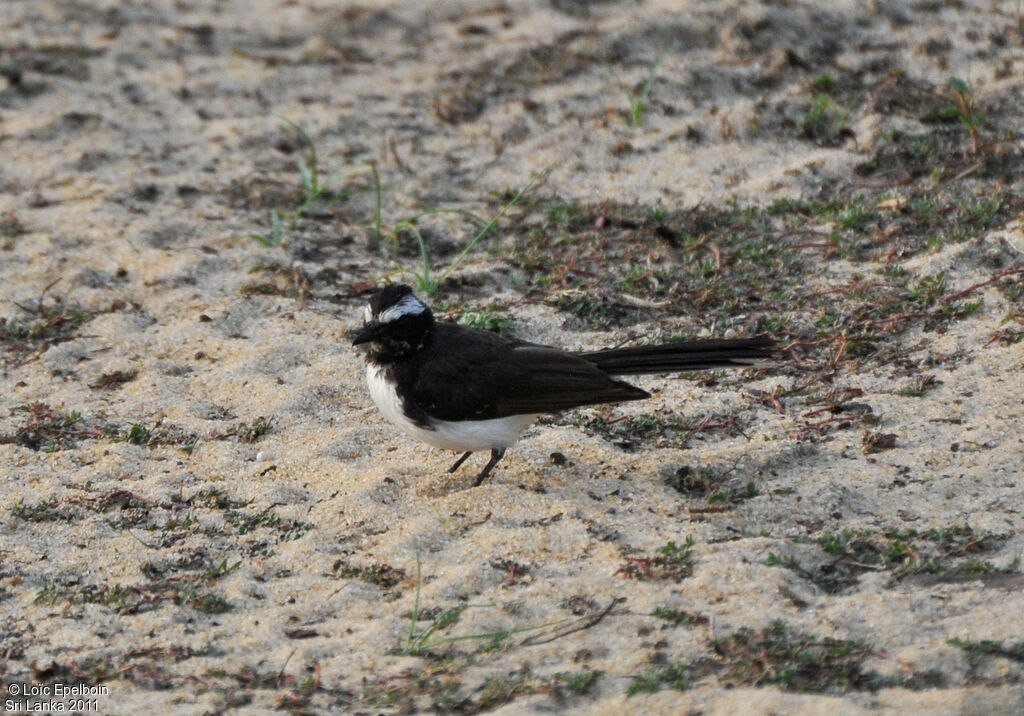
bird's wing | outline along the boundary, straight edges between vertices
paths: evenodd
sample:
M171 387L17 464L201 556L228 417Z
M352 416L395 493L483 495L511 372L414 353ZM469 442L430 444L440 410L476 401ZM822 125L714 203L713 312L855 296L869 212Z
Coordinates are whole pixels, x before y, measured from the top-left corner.
M479 332L472 341L445 341L443 334L430 351L430 359L422 361L414 382L411 398L417 408L431 417L450 421L493 419L512 415L548 413L591 404L632 400L650 397L646 391L612 378L588 361L554 348L507 339L495 334ZM463 348L457 351L450 349L457 345Z

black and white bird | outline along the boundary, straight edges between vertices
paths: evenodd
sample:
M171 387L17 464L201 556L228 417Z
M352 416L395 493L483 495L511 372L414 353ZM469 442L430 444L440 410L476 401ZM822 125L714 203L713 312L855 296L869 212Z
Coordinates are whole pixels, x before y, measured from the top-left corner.
M464 452L448 471L453 472L475 451L490 450L491 458L472 484L479 485L525 429L541 415L588 405L651 398L648 392L611 376L663 373L727 367L744 367L772 356L772 341L766 338L701 340L577 353L572 353L453 323L436 321L430 309L406 285L390 284L373 294L365 311L363 328L352 345L368 344L366 375L372 400L388 420L409 435L438 448Z

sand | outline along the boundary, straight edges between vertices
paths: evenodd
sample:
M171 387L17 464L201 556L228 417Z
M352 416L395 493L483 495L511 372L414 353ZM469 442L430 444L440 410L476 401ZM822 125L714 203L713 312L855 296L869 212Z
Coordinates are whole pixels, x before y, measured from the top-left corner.
M439 291L435 306L501 307L525 339L590 350L667 328L640 312L596 326L571 318L513 255L544 223L545 205L665 208L760 206L858 182L855 170L889 131L923 124L867 110L852 111L824 142L799 135L817 76L854 73L876 88L890 70L943 92L954 75L994 107L982 126L990 140L1020 149L1021 9L1013 2L902 3L552 2L333 3L8 0L0 7L0 316L5 319L0 465L0 668L13 710L52 696L57 684L84 683L99 713L389 713L417 710L620 713L1016 713L1022 711L1024 496L1024 351L1013 341L989 340L1021 307L1004 288L1021 277L1024 231L1018 216L895 261L914 276L944 275L946 291L973 289L974 310L937 328L921 320L887 337L904 361L843 361L825 383L807 372L807 351L798 347L770 366L714 378L639 377L653 402L566 414L532 427L481 488L468 487L484 455L448 476L452 456L399 436L372 407L363 380L363 356L349 345L370 286L419 259L408 234L375 247L371 160L382 184L382 227L431 207L494 214L511 191L544 176ZM314 204L277 247L247 237L271 232L270 209L294 209L303 199L296 162L307 150L286 120L299 124L315 143L322 179L352 195ZM616 441L614 419L738 415L742 427ZM822 405L801 392L777 407L762 396L800 386L847 390L873 417L808 429ZM815 286L826 291L886 272L884 262L813 253ZM467 224L438 217L424 222L439 270L472 234ZM716 323L679 309L667 329L693 335L745 332L759 319L751 313ZM664 50L639 126L631 126L623 82L636 91ZM667 480L700 474L733 496L678 492ZM891 447L870 453L862 442L871 433L896 436ZM919 397L900 393L924 374L932 377ZM846 552L822 546L846 533ZM764 305L760 316L799 309Z

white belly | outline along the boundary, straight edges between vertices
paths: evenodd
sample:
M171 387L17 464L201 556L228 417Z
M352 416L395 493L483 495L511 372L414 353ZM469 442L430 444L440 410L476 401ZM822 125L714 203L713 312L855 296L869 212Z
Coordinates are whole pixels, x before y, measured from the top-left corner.
M412 437L438 448L465 452L494 449L502 450L512 445L522 433L539 416L534 414L509 416L501 418L484 420L453 421L433 420L433 430L420 427L405 416L399 399L394 389L384 378L380 368L368 363L366 375L371 397L383 415L393 424Z

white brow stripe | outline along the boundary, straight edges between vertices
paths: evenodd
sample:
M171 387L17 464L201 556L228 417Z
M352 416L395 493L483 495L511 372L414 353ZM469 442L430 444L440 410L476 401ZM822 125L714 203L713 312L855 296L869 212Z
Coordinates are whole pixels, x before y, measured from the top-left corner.
M425 305L414 296L409 295L404 297L397 303L381 313L379 319L379 323L386 323L394 321L406 315L417 315L422 313L427 310Z

